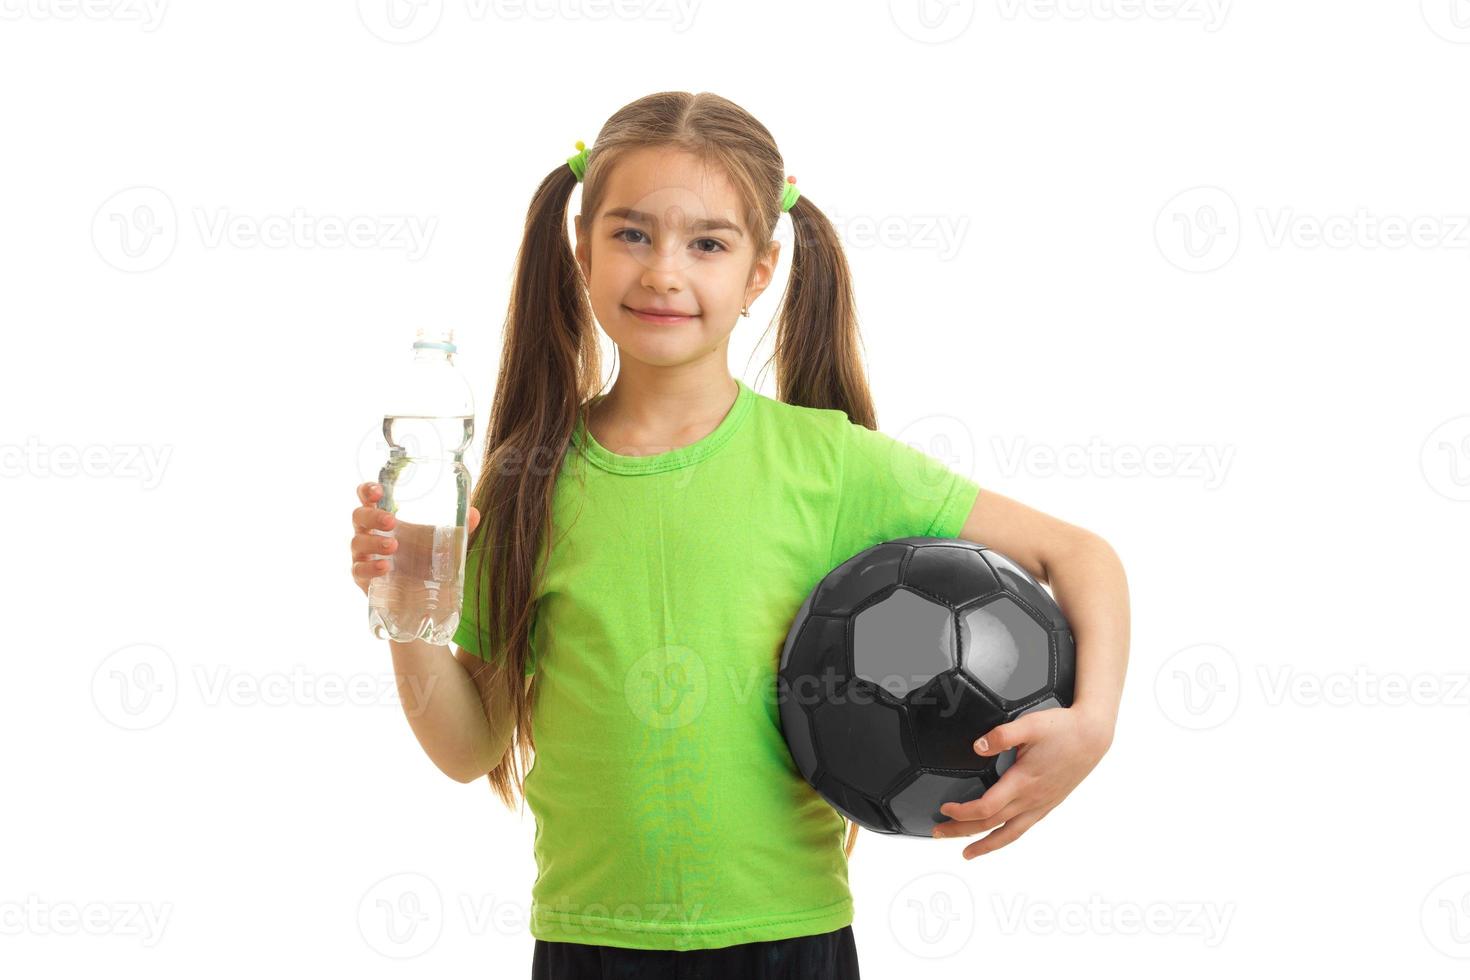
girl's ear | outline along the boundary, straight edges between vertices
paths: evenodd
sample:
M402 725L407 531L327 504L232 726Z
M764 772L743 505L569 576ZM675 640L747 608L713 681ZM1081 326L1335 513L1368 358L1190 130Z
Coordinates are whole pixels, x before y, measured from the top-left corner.
M752 268L748 282L745 306L750 306L767 287L773 278L779 256L780 242L772 241L765 255L756 260Z

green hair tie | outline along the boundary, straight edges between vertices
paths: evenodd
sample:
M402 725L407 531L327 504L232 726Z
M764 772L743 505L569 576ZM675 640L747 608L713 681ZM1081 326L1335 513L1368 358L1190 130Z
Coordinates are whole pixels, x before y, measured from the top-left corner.
M781 202L781 210L785 212L789 211L801 195L796 185L796 178L793 176L786 177L787 183Z
M579 152L575 155L567 159L567 163L575 175L578 182L583 181L586 171L589 153L583 141L579 140L574 143Z

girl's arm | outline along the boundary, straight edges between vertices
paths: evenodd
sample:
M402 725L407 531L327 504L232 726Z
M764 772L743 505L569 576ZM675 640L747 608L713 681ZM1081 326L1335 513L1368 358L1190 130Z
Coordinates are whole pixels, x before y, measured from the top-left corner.
M480 658L460 647L453 655L448 647L417 639L410 642L389 641L400 702L412 730L427 755L441 771L457 781L469 783L489 772L501 759L514 736L510 705L486 683L491 672Z

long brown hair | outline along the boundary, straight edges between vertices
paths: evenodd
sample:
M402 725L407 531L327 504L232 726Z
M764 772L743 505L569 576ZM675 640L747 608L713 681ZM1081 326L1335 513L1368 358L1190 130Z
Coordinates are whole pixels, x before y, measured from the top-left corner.
M523 681L540 578L544 573L556 477L578 419L586 425L588 403L602 388L599 345L587 291L567 231L567 208L578 179L568 165L559 164L543 179L530 204L517 260L482 465L472 500L483 516L469 544L481 553L476 575L481 650L494 651L492 685L515 712L515 730L510 748L488 775L493 790L511 809L524 794L523 776L535 747L530 708L536 684ZM833 225L804 191L789 213L794 231L790 278L780 301L775 351L777 399L795 406L842 409L852 421L876 429L876 419L865 373L848 266ZM685 151L722 168L742 199L758 257L772 242L786 180L784 162L768 129L738 105L712 93L659 92L619 108L603 125L588 153L580 207L589 220L596 215L612 168L626 152L651 146ZM858 827L850 824L844 851L850 857Z

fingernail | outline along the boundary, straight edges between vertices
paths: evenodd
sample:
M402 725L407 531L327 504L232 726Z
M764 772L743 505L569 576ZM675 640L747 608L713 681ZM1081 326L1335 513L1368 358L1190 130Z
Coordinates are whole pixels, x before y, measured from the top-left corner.
M988 740L984 737L980 737L974 744L975 750L978 752L983 752L988 751Z

